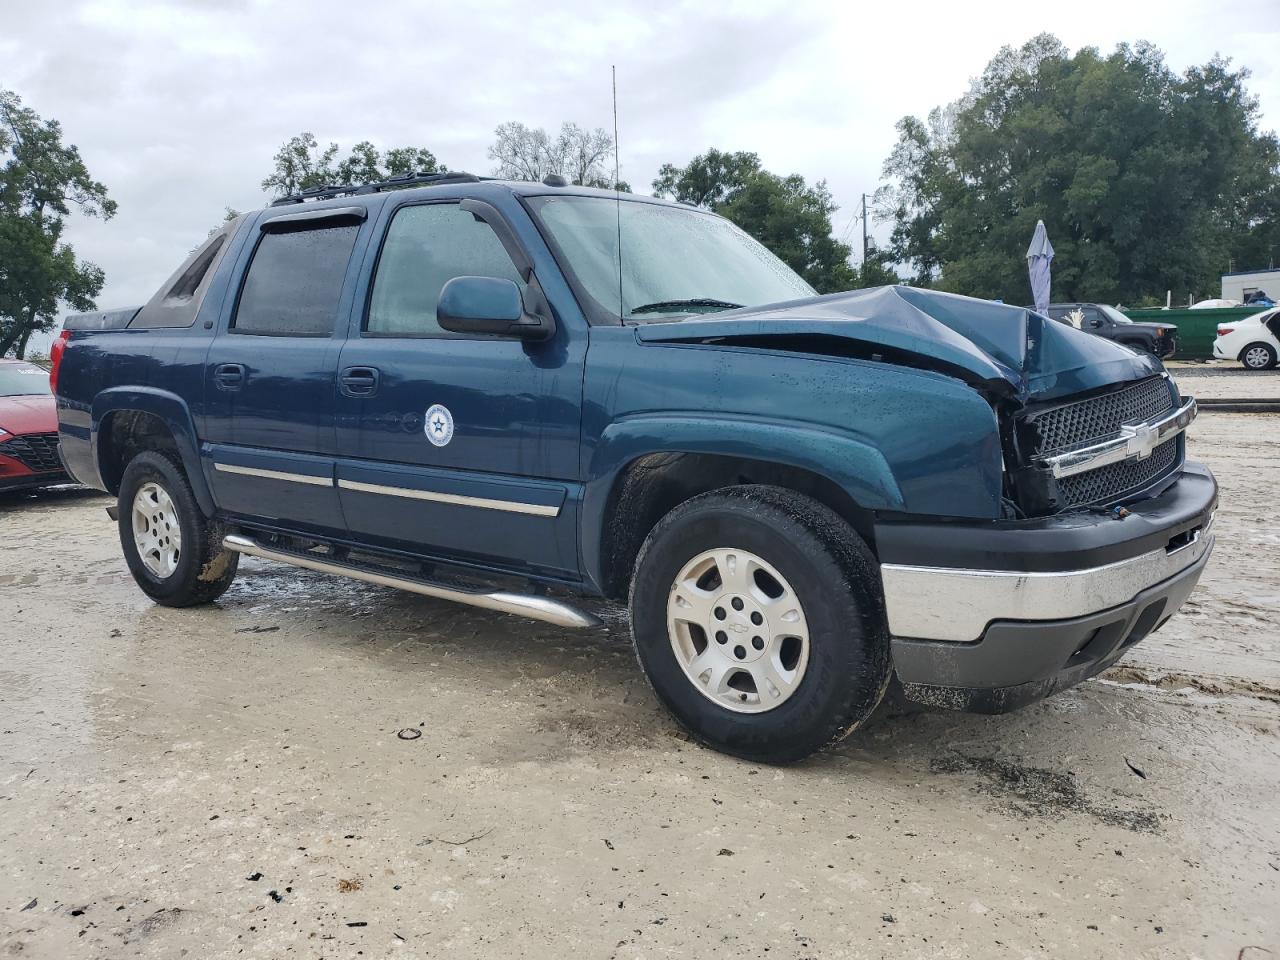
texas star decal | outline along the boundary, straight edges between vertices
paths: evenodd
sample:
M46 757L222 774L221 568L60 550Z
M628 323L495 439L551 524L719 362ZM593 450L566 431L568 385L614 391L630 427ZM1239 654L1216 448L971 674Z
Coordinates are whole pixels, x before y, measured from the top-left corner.
M443 405L437 404L432 406L426 411L424 429L427 439L435 446L445 446L451 441L454 431L454 422L450 411Z

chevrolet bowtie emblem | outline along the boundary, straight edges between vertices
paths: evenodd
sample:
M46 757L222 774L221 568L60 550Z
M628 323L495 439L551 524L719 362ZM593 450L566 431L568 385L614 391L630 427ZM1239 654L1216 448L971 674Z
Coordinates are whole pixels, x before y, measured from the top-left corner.
M1049 456L1036 458L1033 462L1047 466L1055 479L1072 476L1126 460L1141 460L1151 456L1157 447L1172 440L1194 420L1197 410L1195 398L1185 398L1182 406L1160 418L1141 423L1122 425L1118 433L1109 439L1094 443L1088 446Z
M1149 424L1128 425L1122 426L1121 431L1126 440L1126 448L1128 453L1140 460L1150 456L1158 442L1159 438L1158 431Z

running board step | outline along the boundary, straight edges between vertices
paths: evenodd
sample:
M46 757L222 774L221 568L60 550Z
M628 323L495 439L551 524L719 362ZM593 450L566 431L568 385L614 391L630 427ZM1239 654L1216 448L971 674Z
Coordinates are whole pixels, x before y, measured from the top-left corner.
M599 626L599 621L592 615L550 598L504 592L474 592L370 570L317 557L265 546L248 537L233 534L223 537L223 548L243 554L370 583L400 589L418 594L526 617L564 627L581 628Z

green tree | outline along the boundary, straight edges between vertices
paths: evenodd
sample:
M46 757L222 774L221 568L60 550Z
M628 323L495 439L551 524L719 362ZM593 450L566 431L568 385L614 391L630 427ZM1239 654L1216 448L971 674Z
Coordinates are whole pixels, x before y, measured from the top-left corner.
M273 171L260 183L263 190L277 197L326 186L348 186L385 180L392 176L448 172L429 149L416 147L391 148L382 153L371 141L362 141L354 145L347 157L341 158L339 144L331 142L322 148L312 132L304 132L283 143L273 158Z
M723 152L711 147L705 154L694 157L686 166L680 167L669 163L663 164L652 186L656 196L666 197L707 209L714 209L746 185L748 180L761 172L761 164L757 154L750 152Z
M871 242L866 258L854 271L854 278L850 289L857 289L869 287L900 284L904 282L896 270L892 252Z
M785 177L762 171L751 177L718 206L718 212L760 240L821 293L848 290L854 285L855 275L850 263L851 248L832 236L831 215L837 210L824 181L810 187L798 173Z
M1212 291L1233 257L1259 257L1278 238L1274 229L1280 156L1275 136L1257 130L1258 105L1243 87L1248 74L1219 59L1176 76L1151 44L1120 45L1108 56L1086 47L1072 55L1056 38L1042 34L1018 49L1003 48L960 101L932 111L926 121L909 116L898 123L899 141L884 166L892 185L882 198L892 206L894 257L914 268L918 280L961 293L1025 303L1030 298L1024 255L1037 219L1044 219L1055 248L1054 298L1130 302L1173 290L1176 297Z
M273 172L261 181L261 189L276 196L284 196L337 182L336 164L339 148L336 143L330 143L322 150L312 132L304 132L291 138L282 145L273 157Z
M854 289L860 278L850 263L851 247L833 237L831 217L837 208L823 180L811 186L800 175L780 176L762 169L757 155L749 152L727 152L711 149L682 167L665 163L653 183L654 193L716 211L756 238L822 293Z
M381 156L376 147L369 141L361 141L353 147L348 157L338 162L329 175L328 183L354 184L375 182L387 178L381 169ZM330 144L329 149L336 155L335 144Z
M76 146L64 144L59 122L42 119L13 92L0 90L0 357L12 350L21 358L32 333L51 329L63 303L77 310L92 310L105 278L102 269L77 258L72 248L62 240L66 220L73 209L83 214L108 219L117 211L103 184L91 178Z
M431 151L424 148L404 147L389 149L383 154L383 169L387 177L418 173L443 173L448 172L446 167L438 162L437 158Z

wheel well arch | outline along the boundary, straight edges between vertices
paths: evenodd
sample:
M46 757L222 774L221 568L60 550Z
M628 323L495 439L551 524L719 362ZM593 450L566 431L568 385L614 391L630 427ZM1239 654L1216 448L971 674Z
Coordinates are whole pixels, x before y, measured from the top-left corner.
M741 485L762 484L790 489L819 501L843 517L874 548L873 515L830 478L803 468L779 462L716 454L680 452L662 452L639 456L618 471L608 495L600 544L601 588L606 597L625 598L635 559L646 537L663 516L690 498L717 489Z
M112 411L104 415L98 429L98 464L100 476L107 491L112 494L117 494L125 468L136 455L145 450L161 450L180 455L174 432L165 420L155 414L139 410L124 409Z

